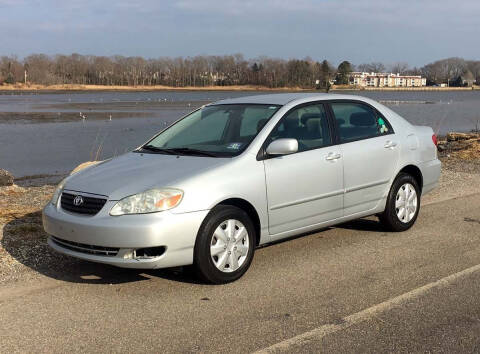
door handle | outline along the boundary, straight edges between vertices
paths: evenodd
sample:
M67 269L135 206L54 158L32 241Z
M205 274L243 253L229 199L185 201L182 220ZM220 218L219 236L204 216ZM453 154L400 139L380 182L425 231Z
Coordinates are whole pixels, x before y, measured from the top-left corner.
M331 153L328 153L326 157L324 158L328 161L335 161L341 158L341 154L337 153L329 152Z
M389 148L392 149L397 146L397 143L390 140L387 140L384 145L385 148Z

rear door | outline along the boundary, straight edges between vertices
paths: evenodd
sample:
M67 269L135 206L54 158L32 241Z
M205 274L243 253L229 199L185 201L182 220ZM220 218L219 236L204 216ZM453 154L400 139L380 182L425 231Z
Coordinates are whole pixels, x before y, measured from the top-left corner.
M277 139L288 138L298 139L299 147L298 152L290 155L266 157L264 161L267 191L269 223L269 230L274 239L284 237L285 233L341 217L343 213L343 166L342 157L338 146L333 145L332 128L329 123L324 105L320 103L311 103L293 109L287 113L272 131L264 146Z
M374 209L387 193L395 172L399 156L398 140L389 122L373 107L361 101L334 101L329 104L336 122L337 133L343 157L344 171L344 186L345 190L344 201L344 215L346 216Z

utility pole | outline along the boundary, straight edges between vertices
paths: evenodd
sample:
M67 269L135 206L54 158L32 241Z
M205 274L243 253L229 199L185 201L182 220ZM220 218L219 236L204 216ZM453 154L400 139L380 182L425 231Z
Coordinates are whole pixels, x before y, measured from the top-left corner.
M27 70L24 70L24 83L26 86L27 82Z

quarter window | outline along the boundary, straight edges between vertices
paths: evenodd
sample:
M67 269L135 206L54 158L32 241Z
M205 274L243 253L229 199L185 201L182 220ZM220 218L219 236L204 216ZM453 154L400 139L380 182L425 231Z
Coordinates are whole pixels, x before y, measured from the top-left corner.
M322 147L331 144L332 141L325 110L323 104L311 104L313 105L304 106L292 110L284 116L280 122L271 133L267 143L269 143L277 139L286 138L296 139L298 142L298 151L300 152Z
M363 104L357 103L330 103L335 117L341 143L380 136L394 132L386 119L382 117L372 108Z

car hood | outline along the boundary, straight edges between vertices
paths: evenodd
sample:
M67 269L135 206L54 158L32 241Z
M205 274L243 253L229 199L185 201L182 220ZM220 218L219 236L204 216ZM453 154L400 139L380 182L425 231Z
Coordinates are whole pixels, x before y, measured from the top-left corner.
M226 158L201 157L197 156L181 156L131 152L82 170L72 175L67 179L64 189L108 196L110 200L119 200L127 196L145 191L152 188L171 187L178 187L177 183L182 179L188 178L219 165L227 163L230 159Z

